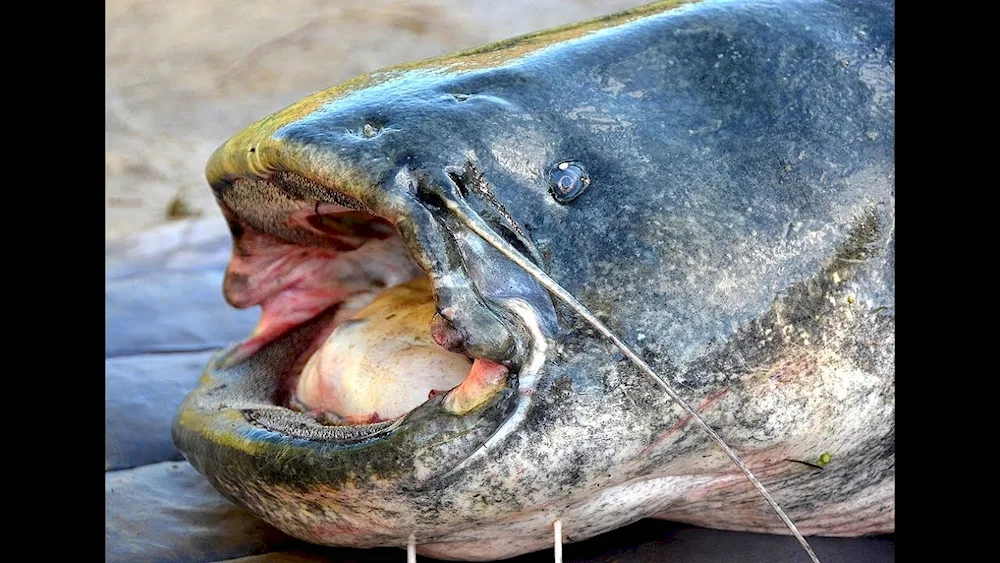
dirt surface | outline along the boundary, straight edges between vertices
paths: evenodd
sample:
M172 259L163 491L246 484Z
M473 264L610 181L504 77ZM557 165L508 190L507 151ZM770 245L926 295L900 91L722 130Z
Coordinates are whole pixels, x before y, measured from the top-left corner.
M211 216L218 213L203 174L205 162L216 146L244 126L311 93L378 68L476 46L499 39L641 5L644 0L374 0L291 0L257 3L210 0L108 0L106 8L106 237L113 238L191 215Z

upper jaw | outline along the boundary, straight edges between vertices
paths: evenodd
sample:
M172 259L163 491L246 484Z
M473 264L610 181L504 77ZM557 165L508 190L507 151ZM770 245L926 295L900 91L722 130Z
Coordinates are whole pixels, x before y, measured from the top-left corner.
M527 322L542 322L537 329L551 337L556 332L556 317L549 295L530 276L464 226L444 208L426 201L418 192L395 198L394 205L374 209L334 190L326 190L331 201L343 202L351 207L324 201L298 200L299 192L289 192L287 181L304 182L294 173L284 171L261 178L226 179L226 190L220 190L219 204L233 234L233 254L224 279L224 295L230 304L239 308L261 305L265 311L262 321L242 353L249 354L291 327L312 318L332 306L344 304L345 297L363 291L394 286L423 274L431 279L437 311L430 328L437 343L451 351L516 368L523 361L532 329L523 326ZM537 250L504 211L504 215L514 226L499 225L505 235L516 231L521 235L516 244L535 258ZM290 289L295 289L297 311L278 321L269 313L288 306ZM517 299L523 301L535 311L530 319L505 304ZM291 254L295 263L308 265L293 271ZM359 224L358 215L367 217ZM407 181L417 183L410 174Z

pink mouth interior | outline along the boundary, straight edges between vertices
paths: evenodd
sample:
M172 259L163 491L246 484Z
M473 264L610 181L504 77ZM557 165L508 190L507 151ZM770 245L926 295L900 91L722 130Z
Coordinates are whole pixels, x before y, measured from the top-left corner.
M424 274L408 254L395 227L379 217L337 205L325 204L318 206L306 206L287 217L287 226L306 233L315 244L295 244L244 225L235 245L224 281L224 294L233 307L261 306L261 317L255 330L228 359L232 362L242 361L288 331L329 311L331 319L292 366L275 366L283 379L278 404L309 413L325 423L362 424L400 417L434 395L448 391L466 378L470 371L493 373L506 368L485 360L476 360L477 368L470 365L470 359L446 351L433 343L429 323L418 331L411 322L409 332L383 330L372 315L365 317L367 340L343 342L361 321L353 318L384 293L399 293L397 286L412 281L419 286ZM299 385L300 376L313 354L324 358L321 376ZM423 284L428 293L421 306L426 316L426 299L431 299L429 282ZM403 308L382 317L414 313ZM407 342L377 342L378 338L397 338ZM414 353L413 346L434 345ZM331 334L342 326L346 327L331 338ZM353 357L380 354L387 357ZM408 353L415 359L404 362ZM346 369L352 377L342 376Z

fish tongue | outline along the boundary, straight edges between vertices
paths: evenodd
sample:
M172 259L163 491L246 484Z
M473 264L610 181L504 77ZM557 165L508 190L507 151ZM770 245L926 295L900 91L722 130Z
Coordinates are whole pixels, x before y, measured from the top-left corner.
M362 424L397 418L423 403L433 394L459 385L469 373L470 365L467 357L444 350L431 339L429 328L435 309L430 283L426 278L419 278L386 290L367 306L335 329L308 361L296 386L295 401L308 410L341 419L348 424Z

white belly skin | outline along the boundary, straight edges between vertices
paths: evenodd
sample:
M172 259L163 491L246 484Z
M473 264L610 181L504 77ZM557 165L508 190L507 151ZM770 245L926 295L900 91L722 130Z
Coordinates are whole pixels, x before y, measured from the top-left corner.
M682 421L649 434L650 427L634 426L631 435L603 433L600 421L581 419L541 430L550 433L544 440L519 439L519 432L499 448L510 449L499 461L469 468L476 480L449 487L401 492L398 483L362 477L338 487L316 486L306 491L270 484L259 484L271 523L303 540L323 544L363 547L394 545L405 547L410 532L414 533L419 554L444 559L481 561L504 558L552 546L554 520L562 520L565 543L580 541L650 516L719 529L788 534L782 522L728 458L695 427ZM891 441L894 406L889 382L831 356L807 355L800 349L738 383L694 401L695 408L722 433L805 535L853 536L894 531L894 448L873 456L886 435ZM593 456L584 467L574 466L576 453L566 444L576 444L587 457L600 453L606 464L603 470ZM562 487L566 495L553 494L554 484L579 468L582 477ZM823 470L787 460L814 461L823 451L833 455ZM604 398L609 408L621 408L627 392ZM752 429L730 422L736 414L756 420ZM516 490L522 509L512 511L506 493ZM248 482L230 483L220 482L247 497ZM320 513L293 509L303 503L324 508ZM664 416L677 419L674 405L663 404ZM536 475L535 488L524 485L523 475Z
M524 520L485 525L451 535L448 541L418 545L417 552L422 555L443 559L479 561L507 558L520 553L550 548L553 542L553 521L561 519L564 543L580 541L632 523L659 509L668 510L652 517L721 529L785 534L788 530L742 474L725 477L678 476L657 478L609 488L595 497L559 510L545 510L523 515ZM888 481L871 491L871 497L830 505L824 514L793 516L800 531L803 535L855 536L861 524L880 533L892 532L894 524L894 509L892 505L895 481ZM730 497L716 496L714 501L689 502L693 497L703 496L706 490L729 486L747 494ZM677 503L685 505L683 512L668 509ZM830 529L833 520L843 523L840 530Z

